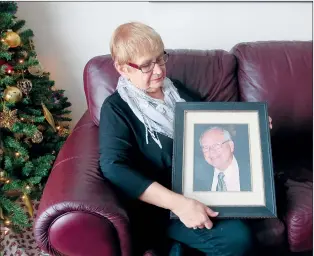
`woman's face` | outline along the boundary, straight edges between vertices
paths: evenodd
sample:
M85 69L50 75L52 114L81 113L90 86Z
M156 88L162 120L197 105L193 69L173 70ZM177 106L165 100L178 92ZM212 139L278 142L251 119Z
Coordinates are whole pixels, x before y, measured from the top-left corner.
M168 57L164 52L162 52L156 56L152 55L148 55L136 58L135 60L129 63L118 69L119 73L129 79L135 86L148 92L155 92L160 89L163 85L164 80L166 76L166 68L165 63ZM121 73L121 69L123 70Z

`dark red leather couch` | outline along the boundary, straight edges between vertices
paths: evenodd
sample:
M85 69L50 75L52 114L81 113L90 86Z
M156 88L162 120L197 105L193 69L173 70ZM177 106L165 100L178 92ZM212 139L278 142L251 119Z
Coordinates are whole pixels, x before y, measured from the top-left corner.
M285 255L287 251L294 252L311 251L313 238L312 173L313 149L312 145L313 103L312 93L313 83L312 42L258 42L237 44L230 52L219 50L206 51L194 50L168 50L171 56L167 65L169 77L178 79L193 91L200 94L203 100L210 101L268 101L269 113L273 120L272 143L279 219L249 220L253 231L262 249L270 255ZM119 201L111 184L102 177L99 167L98 138L98 123L101 105L104 99L114 91L118 76L112 64L110 56L98 56L88 62L84 71L84 86L88 105L88 109L77 124L57 158L42 197L34 228L35 237L41 248L53 255L85 256L118 255L127 256L131 255L131 240L128 215Z

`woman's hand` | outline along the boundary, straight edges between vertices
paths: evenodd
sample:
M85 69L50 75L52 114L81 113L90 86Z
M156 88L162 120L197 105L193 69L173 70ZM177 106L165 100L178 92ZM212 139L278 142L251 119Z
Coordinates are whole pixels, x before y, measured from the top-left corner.
M271 130L272 128L272 119L269 115L269 124Z
M209 217L215 217L219 214L218 213L213 211L205 205L198 201L193 199L185 198L184 199L184 200L174 204L174 208L172 210L173 213L176 214L186 227L195 229L198 228L202 228L206 227L207 229L211 229L213 225Z

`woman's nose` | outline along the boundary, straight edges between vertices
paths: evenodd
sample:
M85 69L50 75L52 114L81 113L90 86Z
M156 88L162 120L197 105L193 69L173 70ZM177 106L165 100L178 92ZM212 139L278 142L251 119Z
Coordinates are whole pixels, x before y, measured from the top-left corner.
M162 74L162 70L159 64L157 62L154 67L153 72L155 74Z

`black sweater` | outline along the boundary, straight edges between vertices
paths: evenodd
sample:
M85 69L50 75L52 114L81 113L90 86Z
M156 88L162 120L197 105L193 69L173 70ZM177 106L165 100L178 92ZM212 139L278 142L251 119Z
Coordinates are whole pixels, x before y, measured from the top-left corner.
M173 149L173 140L161 134L158 134L162 146L162 150L150 136L148 136L149 144L146 143L145 128L142 122L138 119L124 100L120 96L117 91L115 92L105 100L102 106L100 118L99 131L100 155L100 165L103 175L122 191L126 195L134 199L139 197L148 187L151 183L155 181L170 189L171 185L172 157ZM186 90L184 86L177 80L173 80L174 84L178 90L181 97L187 101L196 101L197 97Z

